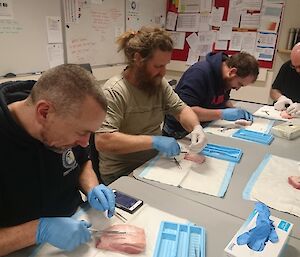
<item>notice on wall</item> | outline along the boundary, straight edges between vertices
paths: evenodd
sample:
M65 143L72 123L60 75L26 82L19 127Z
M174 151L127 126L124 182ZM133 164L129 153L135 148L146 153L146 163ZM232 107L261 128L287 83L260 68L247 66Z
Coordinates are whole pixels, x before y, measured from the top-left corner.
M47 29L48 39L48 43L62 43L62 30L61 21L61 17L51 16L47 16L46 19Z
M48 44L47 47L48 56L49 66L51 68L64 63L63 52L63 45L61 44Z
M14 19L12 4L12 0L1 0L0 5L0 19Z

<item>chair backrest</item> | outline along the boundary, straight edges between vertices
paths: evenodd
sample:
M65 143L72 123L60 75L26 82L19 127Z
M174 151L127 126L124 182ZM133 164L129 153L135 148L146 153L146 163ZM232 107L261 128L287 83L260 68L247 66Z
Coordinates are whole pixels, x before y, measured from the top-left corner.
M93 74L92 69L90 63L85 63L83 64L79 64L79 66L85 69Z
M95 133L91 133L91 135L89 141L89 153L92 164L93 169L95 172L99 181L103 181L101 179L101 176L99 168L99 154L96 148L95 143Z

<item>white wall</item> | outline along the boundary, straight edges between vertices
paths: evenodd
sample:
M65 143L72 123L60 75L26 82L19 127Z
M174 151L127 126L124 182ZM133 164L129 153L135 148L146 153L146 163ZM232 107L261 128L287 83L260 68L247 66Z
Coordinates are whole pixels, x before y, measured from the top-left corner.
M289 54L285 53L279 53L277 52L274 59L273 70L260 69L260 74L257 82L239 90L240 91L232 91L231 96L234 99L249 101L267 104L272 102L269 97L269 93L272 83L275 78L278 71L282 64L289 59ZM300 0L286 0L284 15L280 27L277 49L285 49L288 37L289 28L294 27L300 27L300 19L299 15L300 5ZM118 65L116 66L112 66L93 68L93 74L98 80L104 83L107 79L116 74L122 72L126 65ZM167 67L167 78L179 80L184 71L189 67L185 65L185 62L179 61L172 61ZM39 75L33 75L29 76L25 76L6 79L7 78L0 79L0 83L11 80L17 80L38 79Z
M93 74L96 78L98 80L104 83L105 81L114 75L119 73L123 71L126 66L127 65L118 65L114 66L110 66L97 68L93 68ZM0 83L6 82L6 81L25 80L36 80L41 76L39 75L28 75L24 76L19 76L11 78L2 78L0 79Z

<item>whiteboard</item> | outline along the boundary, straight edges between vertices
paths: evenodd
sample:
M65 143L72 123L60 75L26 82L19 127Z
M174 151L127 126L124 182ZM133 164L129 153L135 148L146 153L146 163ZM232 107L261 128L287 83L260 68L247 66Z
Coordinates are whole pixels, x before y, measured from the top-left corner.
M43 71L49 68L47 50L48 40L47 35L46 16L61 16L61 11L60 0L16 0L8 2L12 4L13 19L0 19L0 76L10 72L17 74Z
M66 20L65 29L65 33L67 57L67 63L89 63L93 66L98 65L110 65L120 63L124 63L125 59L123 53L118 53L117 50L116 38L125 31L125 0L89 0L85 1L79 1L79 6L80 14L73 13L79 17L73 22ZM73 12L64 3L64 16L66 17L70 16L69 11Z
M167 4L166 0L126 0L126 30L131 29L137 31L143 26L165 27L166 15L166 8Z

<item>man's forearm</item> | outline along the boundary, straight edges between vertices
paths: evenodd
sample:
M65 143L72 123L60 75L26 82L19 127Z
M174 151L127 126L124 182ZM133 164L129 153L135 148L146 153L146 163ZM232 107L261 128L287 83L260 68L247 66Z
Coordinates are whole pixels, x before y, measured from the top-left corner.
M114 132L112 133L96 133L95 136L95 142L97 150L100 151L117 154L123 154L135 152L139 151L148 150L152 148L152 137L147 135L129 135L122 133L118 132Z
M204 122L208 121L217 120L221 118L221 111L218 109L208 109L196 106L190 108L192 108L192 109L196 114L200 122Z
M35 237L38 223L38 220L32 220L34 221L27 222L23 224L11 227L4 228L0 228L0 256L3 256L15 251L16 251L29 246L34 245L36 241Z
M275 89L271 89L270 94L270 98L271 96L272 100L277 101L277 100L282 94L279 90Z
M93 169L91 161L87 161L83 166L82 171L79 178L79 184L82 191L86 194L93 188L99 184L98 178L97 177Z
M190 107L186 106L178 115L176 118L184 128L186 131L191 132L194 128L197 124L198 126L200 122L195 112Z

